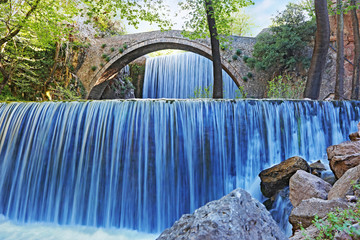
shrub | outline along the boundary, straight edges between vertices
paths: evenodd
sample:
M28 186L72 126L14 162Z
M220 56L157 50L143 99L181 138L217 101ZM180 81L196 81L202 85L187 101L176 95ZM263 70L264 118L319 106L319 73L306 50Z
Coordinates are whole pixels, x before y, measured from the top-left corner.
M108 55L105 59L106 62L109 62L110 61L110 57Z
M114 52L116 50L112 47L110 50L112 51L110 52Z
M101 48L105 48L107 45L106 44L102 44L101 47Z
M238 50L237 48L236 53L239 57L242 53L243 52L239 49Z
M247 56L243 56L243 60L246 64L248 61L249 57Z
M272 74L276 72L281 74L287 72L291 72L303 68L308 69L310 62L310 56L304 49L310 44L313 39L314 33L316 28L316 24L314 19L309 20L305 17L303 9L300 5L292 4L288 4L286 9L277 15L273 20L273 25L270 29L270 32L266 32L257 36L257 41L254 46L253 55L254 60L248 63L249 67Z
M248 78L253 78L253 74L250 72L248 72L247 75Z
M104 64L102 63L99 65L102 67L104 67Z
M92 66L91 69L92 71L96 71L97 67L96 66Z
M124 50L125 49L129 48L128 47L128 46L125 42L123 45Z
M249 79L245 76L242 77L243 81L247 82L248 80Z
M119 48L119 53L123 53L124 51L124 49L123 48Z
M238 59L238 56L237 55L233 55L232 58L234 61Z
M227 46L225 44L221 44L220 48L222 49L220 50L224 50L222 51L226 50Z
M314 226L318 229L318 236L314 239L318 240L329 239L334 239L336 233L341 232L345 232L354 239L358 239L360 236L360 230L354 227L353 225L360 222L360 200L357 200L355 207L342 210L337 209L335 212L329 212L325 218L320 220L318 216L315 216L314 220L312 221ZM353 188L360 190L360 184L356 184ZM309 239L304 232L303 231L303 235L308 239ZM302 231L304 230L302 227Z
M106 54L102 54L102 58L105 59L109 56Z
M270 81L268 82L267 91L267 97L270 98L283 98L298 99L302 98L303 93L305 89L305 82L304 80L300 80L296 81L291 78L291 76L286 74L285 76L280 75L274 78Z

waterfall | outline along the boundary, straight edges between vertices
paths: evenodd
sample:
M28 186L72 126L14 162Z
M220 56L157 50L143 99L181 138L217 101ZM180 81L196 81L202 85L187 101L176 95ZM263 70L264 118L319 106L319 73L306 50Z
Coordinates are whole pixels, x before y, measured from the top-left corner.
M208 96L212 97L213 75L213 70L212 61L200 55L189 52L177 54L150 58L148 58L146 62L143 90L143 98L189 98L200 97L199 94L195 94L195 90L202 91L209 87ZM224 98L229 98L233 99L241 96L237 86L228 74L223 70L223 80Z
M150 233L159 232L172 225L182 214L192 212L207 202L221 197L239 186L249 190L260 171L289 157L299 155L308 160L323 159L326 154L326 147L346 140L349 133L357 129L356 125L360 118L360 102L271 101L249 100L214 100L146 100L24 103L0 103L0 216L22 223L44 222L70 226L77 225L108 228L128 228Z

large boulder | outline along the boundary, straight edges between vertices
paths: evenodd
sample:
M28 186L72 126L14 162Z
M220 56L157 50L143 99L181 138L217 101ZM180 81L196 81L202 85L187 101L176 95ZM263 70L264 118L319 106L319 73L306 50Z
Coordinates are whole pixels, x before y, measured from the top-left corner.
M237 189L219 200L213 201L198 209L192 214L184 214L171 228L167 229L159 236L158 240L186 239L197 240L232 240L255 239L287 239L263 205L256 200L248 193L241 189Z
M345 209L349 207L348 203L345 200L341 199L325 200L316 198L307 199L302 201L298 206L293 209L290 215L289 220L293 227L293 232L299 229L301 224L305 228L309 227L312 223L312 221L316 214L320 218L324 218L329 212L334 211L338 208L341 209Z
M315 198L327 199L328 192L331 190L332 185L320 178L314 175L309 173L302 170L298 170L290 179L289 185L290 191L289 197L291 202L294 207L298 206L302 200L309 199L314 197Z
M360 164L359 166L352 168L345 172L345 174L339 179L335 183L331 190L330 190L328 194L328 198L329 200L339 198L345 198L347 194L348 195L356 195L354 192L353 185L354 183L358 183L360 179Z
M327 148L327 153L330 164L330 167L333 172L338 179L348 170L360 164L360 141L348 141L340 144L331 146Z
M310 168L307 162L300 157L296 156L288 159L270 168L264 170L260 172L259 176L261 180L261 190L264 196L269 198L276 194L280 190L289 185L289 180L291 176L295 174L297 170L302 170L310 172Z

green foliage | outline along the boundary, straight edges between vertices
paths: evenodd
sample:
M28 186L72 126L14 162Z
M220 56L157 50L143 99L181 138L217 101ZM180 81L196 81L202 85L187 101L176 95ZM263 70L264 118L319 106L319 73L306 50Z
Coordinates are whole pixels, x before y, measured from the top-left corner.
M96 71L97 67L96 66L92 66L91 69L92 71Z
M250 72L248 72L247 75L248 78L253 78L253 74Z
M212 85L210 85L208 86L203 88L201 87L195 88L194 93L194 98L211 98L212 96Z
M102 58L105 59L109 56L106 54L102 54Z
M238 12L234 12L231 14L230 21L231 35L235 35L240 36L250 35L251 31L251 29L254 25L254 23L252 21L250 16L245 13L241 8Z
M254 46L253 57L248 64L251 68L264 71L270 74L275 72L279 74L290 71L294 71L298 69L301 64L304 69L309 68L310 61L310 57L306 55L306 51L304 51L313 38L316 26L315 21L311 20L308 21L304 14L303 9L300 5L290 3L285 10L277 15L273 20L273 25L270 29L270 32L264 33L258 36L256 44Z
M223 51L227 49L227 45L223 43L220 45L221 50L223 50Z
M99 64L101 65L99 66L104 67L104 64L102 63Z
M110 52L114 52L116 50L112 47L110 50L112 51Z
M244 57L243 55L243 60L246 64L248 62L249 58L249 57L245 55Z
M338 209L334 212L329 212L325 218L321 219L316 215L312 222L314 226L318 229L318 235L315 239L317 240L334 239L336 233L341 232L345 232L354 239L358 239L360 236L360 230L355 228L353 225L360 222L360 200L358 200L354 208L350 208L343 210ZM353 186L355 189L360 190L360 183ZM302 228L303 233L306 239L310 239L306 234Z
M101 48L105 48L107 45L108 44L103 44L102 43Z
M105 59L106 62L109 62L110 61L110 57L108 55Z
M233 54L235 55L232 56L232 58L234 61L238 59L238 55Z
M238 50L237 48L236 53L239 57L242 53L243 52L239 49Z
M246 98L248 94L247 93L244 89L244 87L240 86L239 88L235 90L235 98L238 99L244 99Z
M301 98L305 88L305 81L297 81L293 80L290 75L283 75L285 76L280 75L268 82L267 91L267 97L270 98L284 98L297 99Z
M188 14L185 18L187 20L184 25L183 35L188 38L193 39L204 38L209 37L209 29L207 21L206 12L204 5L204 0L182 0L179 4L182 10ZM219 36L227 36L231 35L232 31L232 24L234 24L234 18L232 17L232 13L239 12L241 8L254 4L252 0L229 0L227 1L212 1L212 4L214 11L212 14L216 22L216 26ZM220 37L220 40L226 40Z
M119 48L119 53L123 53L124 51L124 49L123 48Z
M128 46L125 42L123 45L124 50L125 49L129 48L128 47Z
M248 77L246 76L244 76L242 77L243 81L247 82L248 81Z

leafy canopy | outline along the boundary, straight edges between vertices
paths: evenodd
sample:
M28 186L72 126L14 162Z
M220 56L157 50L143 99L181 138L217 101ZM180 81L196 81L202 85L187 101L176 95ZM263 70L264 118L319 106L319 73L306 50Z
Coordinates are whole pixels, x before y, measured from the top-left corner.
M285 72L298 70L298 68L308 68L310 63L310 56L305 50L312 40L316 27L315 20L313 19L308 20L305 14L303 7L300 5L290 3L285 10L277 15L273 20L273 24L268 32L266 32L258 36L257 43L254 45L253 58L250 58L247 62L250 67L270 73L276 73L279 75Z
M209 29L207 21L205 5L205 0L184 0L179 3L182 10L189 12L185 22L183 34L191 39L204 38L209 37ZM241 8L254 4L253 0L212 0L214 12L211 13L213 18L215 18L216 26L218 34L227 36L232 33L232 26L234 23L235 18L231 15L236 12L239 12Z

